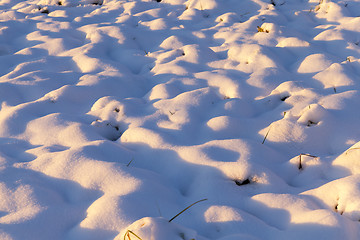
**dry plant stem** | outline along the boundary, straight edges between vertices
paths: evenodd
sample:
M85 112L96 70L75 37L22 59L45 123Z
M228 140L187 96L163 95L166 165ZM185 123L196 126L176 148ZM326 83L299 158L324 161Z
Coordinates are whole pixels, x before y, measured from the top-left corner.
M263 145L271 129L272 125L270 125L268 130L262 142Z
M302 156L306 156L314 158L316 158L318 157L313 155L301 153L299 156L299 164L298 169L301 170L303 169L302 162Z
M351 148L347 150L345 154L346 155L347 155L349 151L353 150L360 149L360 148Z
M186 208L180 212L172 218L168 221L170 222L173 221L173 220L187 210L194 205L200 202L208 200L209 199L203 199L201 200L200 200L190 205Z
M300 156L303 155L301 156L306 156L314 158L316 158L318 157L313 155L301 153Z
M301 170L303 169L302 164L302 160L301 156L302 156L300 153L299 158L299 164L298 169Z
M133 157L127 165L128 168L134 159Z
M127 231L124 236L124 240L126 240L126 235L128 238L128 240L131 240L130 236L130 232L132 234L139 239L142 240L140 237L130 230L127 230Z

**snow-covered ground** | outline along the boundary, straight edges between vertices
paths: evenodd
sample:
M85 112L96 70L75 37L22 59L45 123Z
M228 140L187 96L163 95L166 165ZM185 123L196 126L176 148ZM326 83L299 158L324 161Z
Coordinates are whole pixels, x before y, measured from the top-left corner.
M170 240L217 240L360 239L360 0L352 0L141 0L0 0L0 240L104 240L117 239ZM172 217L199 200L204 200L197 203L169 222Z

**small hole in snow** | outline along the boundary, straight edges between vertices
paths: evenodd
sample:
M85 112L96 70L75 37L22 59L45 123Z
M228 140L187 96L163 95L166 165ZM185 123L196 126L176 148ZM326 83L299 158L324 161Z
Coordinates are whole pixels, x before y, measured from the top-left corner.
M251 183L251 182L248 178L244 180L234 180L235 184L239 186L241 186L246 185Z
M45 14L49 14L49 10L48 9L44 9L40 11L41 13Z
M311 120L308 120L307 125L308 127L313 126L318 124L318 123Z
M100 1L96 1L91 4L95 5L102 5L102 2Z
M290 97L291 96L285 95L287 96L284 96L279 100L284 101L286 100L286 99Z

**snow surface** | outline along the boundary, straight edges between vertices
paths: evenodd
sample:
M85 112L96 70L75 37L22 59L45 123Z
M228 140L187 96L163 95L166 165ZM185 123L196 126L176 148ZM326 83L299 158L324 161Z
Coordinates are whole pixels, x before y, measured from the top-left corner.
M118 239L189 240L335 239L360 239L360 79L360 0L203 0L0 0L0 240L79 240ZM202 199L207 199L194 205L170 222L169 220L188 206Z

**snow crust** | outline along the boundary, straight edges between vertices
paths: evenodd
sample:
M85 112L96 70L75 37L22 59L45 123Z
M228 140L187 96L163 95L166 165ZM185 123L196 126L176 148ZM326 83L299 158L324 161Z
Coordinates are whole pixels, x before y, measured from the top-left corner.
M354 0L110 0L0 0L0 239L9 240L94 240L103 239L184 240L343 239L356 240L360 238L360 84L359 80L360 68L360 1ZM168 221L190 205L203 199L173 219Z

